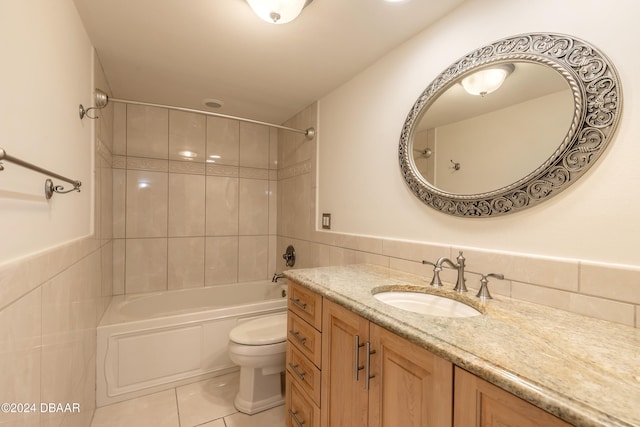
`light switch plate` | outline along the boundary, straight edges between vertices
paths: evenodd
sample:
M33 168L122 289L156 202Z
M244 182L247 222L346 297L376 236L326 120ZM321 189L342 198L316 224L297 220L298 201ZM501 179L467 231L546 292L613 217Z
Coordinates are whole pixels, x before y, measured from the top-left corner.
M331 229L331 214L329 213L323 213L322 216L322 229Z

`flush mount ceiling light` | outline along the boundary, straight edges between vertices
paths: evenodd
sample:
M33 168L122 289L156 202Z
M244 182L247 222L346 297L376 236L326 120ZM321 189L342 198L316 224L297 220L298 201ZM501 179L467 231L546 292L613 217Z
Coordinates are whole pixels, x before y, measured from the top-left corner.
M216 109L222 108L223 104L225 103L221 100L213 98L204 99L202 102L203 105L209 108Z
M309 4L314 0L246 0L256 15L267 22L275 24L284 24L293 20L299 15L303 8Z
M478 71L462 79L461 84L465 90L467 92L472 95L480 96L484 96L497 90L504 82L507 77L512 73L515 68L514 64L503 64Z

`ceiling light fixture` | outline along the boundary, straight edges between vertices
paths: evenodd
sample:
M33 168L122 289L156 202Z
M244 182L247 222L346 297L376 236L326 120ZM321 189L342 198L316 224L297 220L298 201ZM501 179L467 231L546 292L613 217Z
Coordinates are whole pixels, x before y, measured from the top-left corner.
M204 99L202 102L203 105L210 108L214 109L218 109L221 108L224 104L225 103L221 100L213 98L209 99Z
M468 76L462 79L461 84L468 94L485 97L484 96L497 90L504 82L507 77L514 71L515 67L513 64L505 64L483 69Z
M267 22L275 24L284 24L292 21L301 13L302 9L312 2L314 0L246 0L256 15Z

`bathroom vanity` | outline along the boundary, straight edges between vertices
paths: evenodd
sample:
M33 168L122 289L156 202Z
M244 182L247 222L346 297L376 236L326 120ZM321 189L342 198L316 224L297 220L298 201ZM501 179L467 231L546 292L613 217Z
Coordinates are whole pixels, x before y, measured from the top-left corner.
M451 291L452 284L436 290L428 286L428 279L372 265L357 265L286 271L289 282L289 308L287 370L287 426L363 426L406 425L467 427L472 426L640 426L640 368L639 364L640 332L635 329L503 297L482 302L474 297L475 292L461 294ZM468 304L480 312L477 316L455 318L420 314L394 307L374 298L373 294L390 290L427 292Z

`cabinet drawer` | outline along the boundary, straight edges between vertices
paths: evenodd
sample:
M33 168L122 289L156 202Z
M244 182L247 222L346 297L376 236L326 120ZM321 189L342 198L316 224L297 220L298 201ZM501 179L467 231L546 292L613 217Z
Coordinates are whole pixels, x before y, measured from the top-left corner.
M316 405L320 406L320 395L321 371L294 346L290 344L287 345L286 364L286 368L291 374L294 380L311 398Z
M291 373L287 371L286 380L286 393L287 413L285 414L286 424L287 427L320 427L320 410L318 406L313 403L299 387L296 381L292 377Z
M288 311L287 335L289 342L293 344L295 347L318 367L321 367L321 333L291 311Z
M288 304L288 308L317 329L317 330L321 331L322 327L322 297L314 292L301 286L294 282L289 281L288 293L289 297Z

